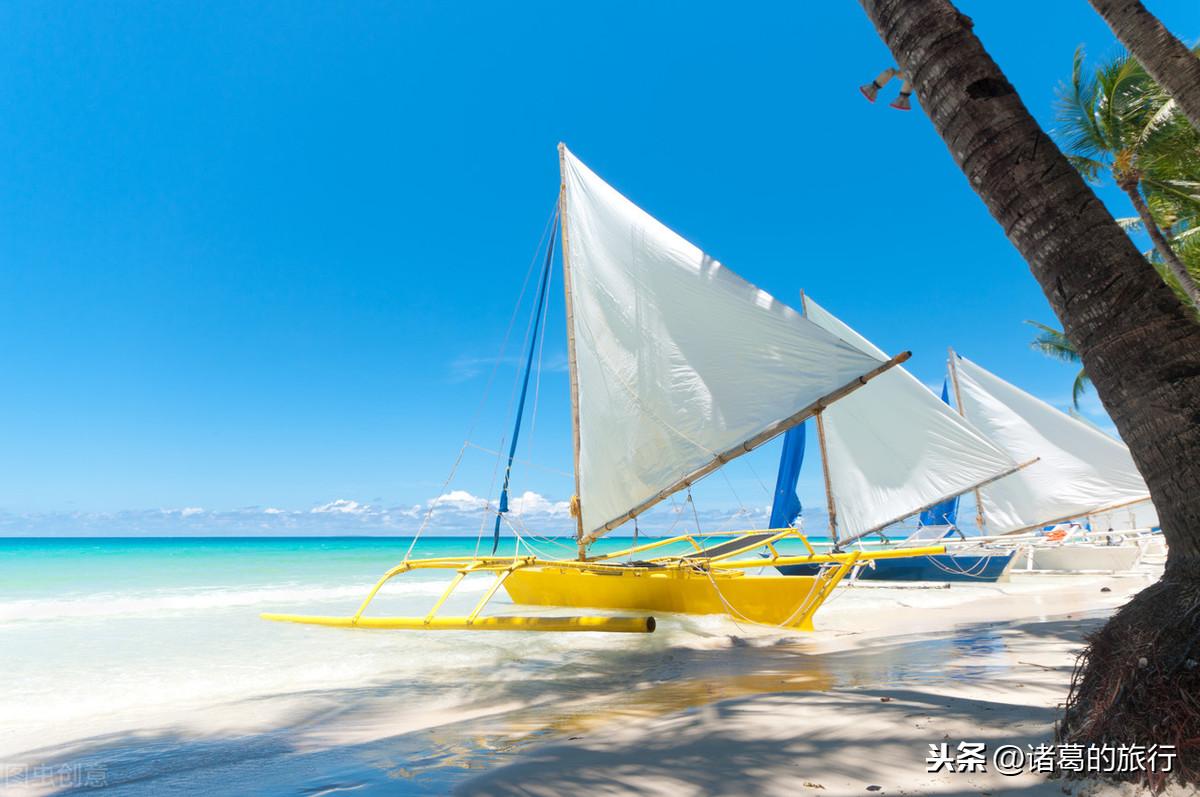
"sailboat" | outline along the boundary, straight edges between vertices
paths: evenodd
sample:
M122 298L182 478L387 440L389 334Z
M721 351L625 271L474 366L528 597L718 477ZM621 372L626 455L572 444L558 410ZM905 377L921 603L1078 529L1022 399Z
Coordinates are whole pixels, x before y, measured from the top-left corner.
M817 551L797 529L789 527L730 533L728 539L706 548L700 535L681 535L602 555L589 555L590 544L638 517L721 467L826 410L909 358L907 352L890 358L852 345L738 276L635 205L560 145L561 182L559 200L576 494L571 499L577 558L558 560L520 554L404 560L383 575L352 617L268 614L265 619L340 627L430 630L511 630L644 632L655 630L654 612L730 615L734 620L811 630L814 613L858 561L942 553L942 545L902 551ZM446 570L455 574L428 614L418 617L372 617L364 613L388 580L418 569ZM517 605L633 612L627 616L481 614L502 587ZM495 575L490 587L467 616L443 617L438 613L463 579L478 572ZM813 576L751 575L765 566L804 563L820 566ZM553 240L548 248L539 291L539 312L550 274ZM654 551L683 542L692 545L691 554L654 556ZM802 544L802 554L784 555L776 546L783 540ZM495 535L507 505L508 474L506 470Z
M831 539L841 549L867 537L885 534L889 526L919 514L922 522L917 531L896 547L911 548L959 536L955 524L959 494L1005 478L1031 463L1019 463L948 406L903 368L895 368L816 417L815 422L821 456ZM857 579L921 581L995 581L1005 573L1013 558L1013 551L982 551L975 548L925 556L865 563L857 571ZM785 440L776 488L772 525L793 522L800 509L795 489L803 447ZM808 296L801 295L805 317L860 350L879 358L887 355ZM811 575L811 565L780 566L785 575ZM787 435L804 434L798 428Z
M981 487L976 492L981 524L987 534L1029 540L1021 546L1025 569L1067 571L1093 570L1118 571L1131 569L1140 558L1141 549L1134 538L1159 524L1148 490L1126 446L1081 419L1068 415L951 351L948 368L962 415L1013 457L1038 456L1039 461L1011 478Z

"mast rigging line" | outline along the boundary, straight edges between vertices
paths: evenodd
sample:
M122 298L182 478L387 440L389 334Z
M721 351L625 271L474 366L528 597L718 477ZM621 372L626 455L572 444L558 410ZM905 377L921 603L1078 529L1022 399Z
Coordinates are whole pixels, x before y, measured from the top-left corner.
M498 514L494 528L492 553L495 554L499 544L501 517L508 509L508 493L512 466L518 443L534 357L537 346L539 329L543 315L543 309L546 303L555 246L557 226L552 224L537 297L531 317L530 329L527 335L529 346L522 378L514 425L498 505Z
M529 460L518 457L513 460L514 463L543 470L557 475L569 477L572 475L568 472ZM467 441L466 446L495 457L503 457L501 451L488 448L473 442Z
M559 199L557 195L529 264L523 283L512 313L498 353L491 370L478 404L472 415L464 441L450 469L439 495L444 495L452 481L460 465L483 410L501 364L529 283L537 263L538 256L547 237L554 227L558 215ZM427 528L436 505L436 499L431 503L406 552L403 561L408 561L418 540Z
M539 254L557 218L557 200L548 217L536 247L529 263L521 289L515 303L499 350L494 361L478 405L472 417L466 436L468 440L472 437L500 367L503 363L512 332L530 282L536 268Z
M543 356L546 337L545 331L548 323L550 301L548 297L544 305L541 323L542 334L538 346L533 405L530 426L530 432L528 436L529 443L532 444L536 429L536 424L540 402L540 383L543 371ZM549 298L549 287L553 281L553 268L549 273L547 285L547 294Z

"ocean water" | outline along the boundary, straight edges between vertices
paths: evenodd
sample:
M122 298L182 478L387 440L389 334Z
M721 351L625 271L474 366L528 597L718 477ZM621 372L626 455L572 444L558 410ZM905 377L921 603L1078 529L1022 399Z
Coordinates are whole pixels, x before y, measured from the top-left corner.
M650 635L363 631L271 623L259 619L259 612L351 615L378 577L403 558L411 538L118 538L0 539L0 741L0 764L101 758L137 740L167 733L193 738L216 732L250 733L295 722L287 696L378 688L408 700L403 719L392 717L390 731L427 720L428 713L487 703L489 686L571 664L586 672L619 671L621 656L652 656L681 642L737 630L722 617L682 619ZM373 603L372 614L419 615L427 611L451 576L448 570L408 572L389 583ZM477 550L474 538L421 538L412 554L418 557L469 555ZM466 579L442 613L465 615L488 587L493 577L483 574ZM568 539L536 542L543 555L571 556L573 543ZM629 546L629 538L603 540L592 550L611 551ZM490 611L512 610L503 591L495 597ZM501 553L512 553L513 540L502 540Z
M351 615L380 575L402 559L412 540L407 538L0 539L0 795L91 794L94 776L114 795L396 793L443 794L475 773L557 734L568 739L602 722L694 708L707 702L746 693L824 689L842 685L963 676L942 664L955 657L964 640L935 641L901 657L824 660L806 635L738 624L727 617L660 616L655 634L570 634L368 631L265 622L260 612ZM451 576L448 571L414 571L396 578L380 593L370 613L420 615L428 609ZM833 611L886 611L898 598L888 590L842 590L830 601ZM412 554L421 557L471 555L474 538L420 539ZM486 573L466 580L443 612L464 615L492 582ZM920 590L902 596L905 604L947 605L959 599L944 590ZM536 542L540 553L570 556L570 539ZM625 548L629 539L600 540L599 552ZM502 592L490 611L514 611Z

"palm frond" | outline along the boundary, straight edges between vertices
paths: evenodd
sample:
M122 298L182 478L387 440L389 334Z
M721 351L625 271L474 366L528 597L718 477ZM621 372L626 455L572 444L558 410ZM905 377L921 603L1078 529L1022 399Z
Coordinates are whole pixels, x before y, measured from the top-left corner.
M1167 98L1158 109L1151 114L1138 137L1138 144L1145 145L1154 133L1160 130L1172 120L1177 110L1177 104L1173 98Z
M1099 160L1079 155L1067 155L1067 159L1087 182L1098 185L1101 181L1101 174L1106 168L1106 164Z
M1080 369L1074 381L1072 391L1072 402L1075 409L1078 410L1080 399L1092 382L1090 380L1084 369Z
M1026 319L1025 323L1041 331L1030 344L1032 348L1052 358L1067 362L1077 363L1080 359L1077 350L1063 332L1041 323Z
M1088 157L1101 155L1110 149L1103 130L1098 124L1095 116L1097 87L1094 82L1083 74L1085 53L1082 46L1077 48L1074 55L1070 83L1059 87L1056 105L1056 117L1059 124L1055 131L1067 150L1076 155Z

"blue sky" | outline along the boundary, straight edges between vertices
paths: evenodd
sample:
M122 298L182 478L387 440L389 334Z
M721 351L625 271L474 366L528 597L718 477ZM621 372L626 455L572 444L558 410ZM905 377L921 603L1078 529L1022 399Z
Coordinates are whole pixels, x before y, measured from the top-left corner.
M616 3L119 3L9 3L0 7L0 429L0 533L410 530L430 500L453 488L464 507L438 527L474 531L477 497L489 494L495 459L469 448L449 489L442 485L465 439L495 450L506 433L516 351L511 344L482 411L476 411L558 186L555 144L560 140L633 200L746 278L793 305L801 288L886 350L913 349L912 371L929 384L940 383L946 345L1057 405L1067 405L1073 372L1030 351L1024 318L1053 322L1052 312L1021 259L967 185L924 115L865 103L855 88L891 62L858 4ZM1115 40L1084 0L1003 3L964 0L960 6L1037 117L1052 128L1054 92L1080 43L1095 57L1115 52ZM514 484L555 528L572 487L561 295L554 294L534 428L526 430ZM773 445L696 491L712 514L766 504L776 449ZM1194 2L1158 0L1147 5L1183 38L1198 35ZM800 486L806 504L820 505L819 472L810 459ZM1108 191L1116 214L1131 213Z

